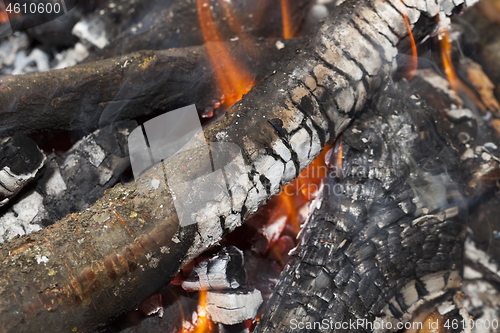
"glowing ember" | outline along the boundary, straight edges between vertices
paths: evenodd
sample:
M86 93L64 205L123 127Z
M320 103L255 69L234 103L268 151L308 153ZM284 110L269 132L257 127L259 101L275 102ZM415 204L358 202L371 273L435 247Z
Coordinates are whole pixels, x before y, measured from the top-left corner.
M224 96L224 106L228 108L240 99L251 89L254 84L253 79L243 64L237 64L232 58L229 52L222 43L217 31L211 15L210 6L207 0L197 0L197 4L200 23L205 42L215 42L207 44L207 50L211 61L214 68L218 85Z
M199 294L199 300L197 312L197 318L193 328L193 326L189 327L185 327L180 333L208 333L213 331L212 322L208 319L207 314L206 308L207 300L207 291L202 290Z

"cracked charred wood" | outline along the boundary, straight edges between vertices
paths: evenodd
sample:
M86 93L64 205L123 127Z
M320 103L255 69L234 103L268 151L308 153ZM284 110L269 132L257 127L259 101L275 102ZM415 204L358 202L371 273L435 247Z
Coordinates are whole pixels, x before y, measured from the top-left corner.
M0 238L0 242L21 235L27 234L44 226L49 225L71 213L83 210L95 202L104 195L104 191L116 184L124 170L131 165L128 156L127 138L129 134L138 124L134 121L120 121L109 127L103 128L83 138L61 157L57 157L53 154L49 155L39 178L33 186L6 206L0 217L0 229L5 231L3 238ZM12 163L19 161L15 157L9 156ZM36 160L37 156L33 153L32 157ZM35 143L30 143L36 147Z
M45 156L33 140L19 134L17 134L0 144L0 207L6 205L10 200L14 196L28 183L34 178L39 170L43 167L45 160Z
M44 129L78 129L85 128L92 131L120 119L129 119L174 109L183 106L196 103L201 114L212 109L216 101L220 101L221 96L216 87L213 69L205 49L211 45L203 46L162 51L143 51L116 58L78 65L69 68L25 75L0 77L0 119L2 123L0 127L0 136L21 132L31 132ZM247 59L250 68L255 68L255 78L260 78L275 69L283 54L294 49L298 41L282 41L287 46L283 49L277 49L273 41L254 41L255 50L259 50L259 54L248 55L239 42L228 42L226 45L235 59Z
M322 196L313 205L314 209L299 235L300 241L286 267L257 327L255 332L291 332L300 325L305 328L326 318L331 325L326 326L323 332L340 332L339 325L360 320L372 323L391 322L396 328L396 321L410 321L421 304L435 300L450 290L460 287L463 245L465 234L464 203L459 185L459 159L446 137L441 137L433 126L435 112L417 99L412 99L409 85L387 85L375 99L372 109L366 109L342 135L343 150L341 171L333 169L325 183ZM343 332L369 332L369 327L365 325L343 330Z
M450 2L407 0L408 5L399 0L347 0L332 12L309 43L281 62L280 68L260 82L219 120L205 128L205 139L213 146L225 144L238 147L240 151L221 172L215 173L217 196L188 215L197 223L181 226L175 208L175 200L164 174L172 169L168 183L185 186L186 193L197 194L207 190L203 182L186 182L185 169L203 175L214 170L210 160L198 158L207 154L206 146L200 146L152 168L132 184L113 187L94 205L82 212L69 215L57 223L31 235L0 244L0 330L26 332L76 330L91 330L133 308L172 279L181 268L205 250L217 244L225 234L233 230L284 185L297 176L320 152L325 143L338 137L381 83L381 76L395 71L398 42L409 34L403 12L413 28L420 17L433 17L442 9L450 14L454 5ZM446 245L455 240L456 227L449 215L457 214L455 209L440 215L431 215L415 223L426 229L439 225L450 232L450 236L440 238ZM417 285L432 294L442 285L453 287L459 274L454 272L443 276L429 276ZM378 246L390 250L393 235L383 234L388 237L379 241ZM421 272L435 268L444 263L433 260ZM409 190L401 198L404 204L402 209L412 209L412 203L404 201L405 195L412 196ZM389 174L386 187L399 182ZM426 203L421 206L433 212L436 207ZM431 242L434 254L439 250L439 243ZM429 32L435 28L426 21ZM36 257L47 258L38 264ZM350 266L345 261L347 273ZM464 2L457 0L460 7ZM352 253L355 257L364 255Z
M45 212L42 223L46 225L51 224L69 214L84 210L103 196L105 190L115 185L126 168L130 166L128 155L127 139L131 131L137 127L137 122L130 120L116 122L111 126L102 128L83 138L61 157L53 155L49 156L49 161L43 177L37 182L37 189L44 198L44 208Z
M181 285L184 290L191 291L195 291L217 289L235 289L246 284L247 279L244 267L244 261L243 252L234 246L228 246L211 258L198 263L187 277L182 281Z
M459 89L459 95L454 91L447 80L434 71L429 69L417 70L415 78L410 82L415 90L422 92L421 97L432 107L441 109L444 116L439 118L439 127L448 134L455 147L463 165L463 180L466 185L465 189L468 197L480 197L493 189L500 178L500 145L499 134L495 126L495 122L500 122L498 113L492 112L488 110L480 111L481 107L477 103L484 105L489 104L482 99L475 101L468 96L474 92L465 93Z

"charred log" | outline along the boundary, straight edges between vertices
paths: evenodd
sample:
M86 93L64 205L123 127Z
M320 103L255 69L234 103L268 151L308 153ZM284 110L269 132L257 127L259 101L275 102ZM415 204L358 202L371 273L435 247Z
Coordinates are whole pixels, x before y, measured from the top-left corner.
M206 46L162 51L143 51L122 57L84 64L64 69L18 76L0 77L0 84L0 118L2 122L0 129L0 137L16 132L31 132L43 129L78 129L85 128L92 131L99 127L106 126L117 120L135 118L173 109L186 105L196 103L200 112L207 112L214 108L214 104L222 98L216 88L213 69L206 51ZM286 48L279 50L271 41L263 41L252 44L261 52L250 57L251 68L256 68L255 77L261 77L273 70L283 54L294 49L295 41L284 41ZM227 46L234 58L247 59L247 53L238 42L228 42Z
M206 128L205 135L208 143L231 144L241 149L241 154L234 157L228 172L219 179L221 188L223 183L230 194L221 196L191 214L196 224L180 226L171 192L165 178L165 170L194 170L204 174L213 168L209 161L191 157L204 155L207 151L198 147L152 169L133 184L125 186L118 185L106 192L104 197L85 211L67 216L58 223L32 235L7 242L0 246L0 327L6 331L30 332L93 328L137 306L141 300L152 294L172 278L180 268L206 249L218 243L222 236L235 228L286 183L290 181L317 156L325 143L338 137L380 84L381 78L395 69L396 46L408 33L403 12L413 27L421 16L436 16L442 4L450 13L454 5L447 1L439 4L432 1L408 1L409 6L398 0L348 1L338 7L325 22L307 47L297 50L294 56L282 61L282 65L269 77L261 82L216 123ZM179 172L167 181L184 184L186 174ZM440 219L440 215L418 222L429 228ZM456 276L450 274L441 282L454 286ZM186 188L194 194L204 190L201 184ZM443 224L456 236L459 232L451 222ZM45 256L48 260L38 265L36 256ZM15 295L9 291L14 285L18 288Z
M409 320L419 305L443 295L447 290L459 287L465 229L461 191L456 182L459 178L458 157L447 143L447 138L439 137L432 127L434 111L410 97L412 93L407 85L386 86L375 100L372 110L366 109L343 134L342 170L333 170L325 184L322 196L300 234L300 242L287 266L255 332L292 332L295 324L320 322L325 318L335 323L355 322L359 319L373 323L382 320L389 322ZM366 327L344 330L351 332L370 331ZM338 332L333 325L324 332Z
M157 3L142 11L142 16L147 16L147 19L137 18L138 23L124 29L114 28L112 24L106 31L119 31L120 33L109 35L111 43L102 50L97 50L96 55L89 59L114 57L124 54L144 50L159 50L200 45L205 42L196 8L198 4L198 0L188 0L186 1L175 1L167 6L165 0L162 5ZM220 40L227 41L232 38L243 35L259 37L273 36L282 29L282 21L279 14L281 13L280 2L257 2L238 0L224 3L217 1L207 0L206 4L211 7L212 17L217 18L225 17L225 19L216 19L214 23L216 28L220 35ZM296 33L302 28L307 17L308 11L312 4L311 0L296 2L290 2L290 16ZM106 14L94 13L98 17L105 17L101 20L109 21L110 12L108 8ZM236 20L245 30L241 32L241 26L235 31L231 25ZM250 13L258 13L258 17L250 17L246 15L240 15L236 13ZM152 7L158 9L148 13ZM125 6L120 10L126 13ZM106 26L110 26L109 22Z
M43 153L32 140L24 136L17 134L0 144L0 207L6 205L12 197L16 195L22 188L34 178L39 170L43 167L45 160L45 156Z

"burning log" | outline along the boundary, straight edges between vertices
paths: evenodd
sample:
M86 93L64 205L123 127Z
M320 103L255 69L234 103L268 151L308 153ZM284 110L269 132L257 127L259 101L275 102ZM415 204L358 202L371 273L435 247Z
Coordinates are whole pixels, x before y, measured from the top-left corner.
M171 192L165 180L165 170L188 170L201 171L212 170L211 162L191 157L206 155L204 147L193 148L188 154L181 154L162 165L153 168L133 184L116 186L106 192L104 197L85 211L67 216L58 223L32 235L12 240L0 245L0 328L5 331L27 332L77 330L90 330L137 306L141 300L152 294L172 278L180 269L203 251L219 242L222 236L235 228L286 183L290 181L318 155L325 143L336 139L381 83L380 77L396 69L397 43L408 34L405 16L412 28L421 16L434 17L443 7L447 13L455 6L446 0L440 5L431 1L383 1L347 0L335 10L304 49L298 49L294 57L284 60L280 68L260 83L216 123L207 127L205 134L208 143L233 144L242 151L232 162L229 176L219 182L226 185L230 196L221 196L190 215L197 223L180 227ZM454 272L447 277L428 277L426 291L437 292L435 282L450 287L457 285ZM442 216L438 215L414 222L431 229ZM460 232L452 221L441 225L457 236ZM168 182L183 183L185 174L178 172ZM413 207L402 196L403 211ZM201 186L188 189L196 193L205 189ZM36 256L46 256L44 262L37 263ZM389 177L388 185L397 183L397 179ZM428 33L434 27L424 23ZM9 290L16 285L16 294ZM445 212L454 216L455 210ZM428 262L430 271L434 265ZM367 255L374 253L368 248Z
M463 215L464 202L457 181L460 177L459 158L447 144L448 138L438 136L432 127L435 111L429 110L423 102L412 98L412 89L406 84L387 85L375 99L372 110L365 110L343 134L342 170L334 170L324 186L323 192L300 235L300 243L294 251L271 298L255 332L291 332L299 326L312 325L327 318L330 325L321 329L325 332L336 332L341 324L362 321L374 326L348 326L345 332L358 332L385 322L396 326L397 322L411 320L421 305L458 288L461 282L460 271L465 234Z
M136 118L195 103L202 112L208 112L214 108L214 103L221 100L221 95L214 87L214 75L206 50L206 46L160 51L143 51L116 58L78 65L70 68L17 76L0 77L0 118L2 122L0 136L16 132L32 132L37 130L60 129L78 129L85 128L93 130L118 120ZM253 68L257 69L255 75L260 77L274 69L277 62L298 42L284 41L285 49L277 49L275 43L254 42L255 49L261 53L250 58ZM246 53L239 42L229 42L225 44L235 58L247 58Z
M110 44L101 50L97 50L95 57L106 58L113 57L141 50L159 50L171 48L179 48L203 44L207 41L215 41L205 39L198 18L198 10L193 10L198 5L209 8L214 17L226 17L227 20L216 20L214 24L220 36L220 40L227 41L233 38L242 38L242 26L245 34L257 37L268 36L275 36L277 31L282 31L281 20L276 19L281 13L280 2L256 2L241 0L234 0L230 2L222 2L209 0L199 1L176 1L169 3L162 1L161 6L154 4L146 5L135 14L137 23L125 28L112 26L105 31L121 31L117 34L111 33L109 37ZM313 1L307 0L298 2L290 2L289 14L290 20L295 23L291 28L291 35L279 34L289 38L294 37L304 24ZM118 14L112 12L121 6L114 6L103 13L97 12L93 14L105 22L110 22L110 18ZM127 4L119 12L127 16ZM239 13L256 13L257 18L250 15L239 15ZM245 46L252 49L251 45Z

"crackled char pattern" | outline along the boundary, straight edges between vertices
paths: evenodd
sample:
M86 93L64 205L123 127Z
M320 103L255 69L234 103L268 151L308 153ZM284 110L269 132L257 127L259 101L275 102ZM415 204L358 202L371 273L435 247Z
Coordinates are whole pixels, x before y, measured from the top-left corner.
M388 85L375 99L372 112L366 108L343 134L343 154L342 177L329 177L321 195L313 205L313 211L299 235L300 243L293 251L292 258L285 268L255 332L293 332L299 323L321 322L325 319L334 323L343 323L365 319L371 322L393 322L409 320L416 309L425 302L433 300L460 286L465 223L461 212L464 207L459 184L458 157L445 138L438 135L433 127L433 110L424 109L423 102L408 95L408 89L395 84L394 92ZM359 327L338 332L365 332ZM329 326L324 332L337 332Z

